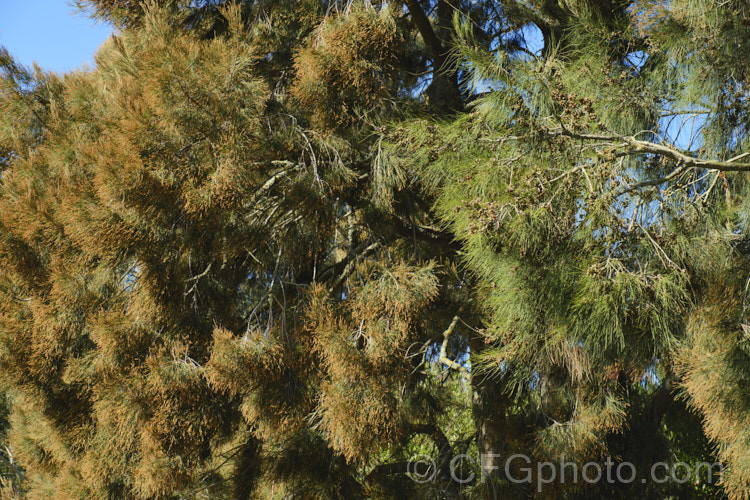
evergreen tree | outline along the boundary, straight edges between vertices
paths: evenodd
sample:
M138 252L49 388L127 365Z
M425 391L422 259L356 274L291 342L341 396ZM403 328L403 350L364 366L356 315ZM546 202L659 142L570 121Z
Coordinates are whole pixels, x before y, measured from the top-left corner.
M6 498L617 498L750 498L750 402L747 398L750 248L748 230L747 47L750 43L750 11L741 1L446 1L78 1L79 6L119 28L97 53L95 69L60 75L18 65L4 50L0 55L0 378L8 406L0 466ZM637 465L636 482L540 482L543 463L604 461L605 456ZM726 466L723 484L702 475L688 482L640 480L656 462L715 462ZM532 481L520 485L502 464L516 452L528 456ZM416 456L427 457L428 468L413 469Z

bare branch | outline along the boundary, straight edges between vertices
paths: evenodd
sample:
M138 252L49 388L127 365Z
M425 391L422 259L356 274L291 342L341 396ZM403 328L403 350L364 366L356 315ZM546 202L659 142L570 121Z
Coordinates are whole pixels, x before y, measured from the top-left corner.
M548 136L565 136L581 140L592 140L614 142L620 142L619 147L628 146L633 149L627 150L628 154L654 154L673 159L679 163L683 171L687 168L704 168L722 171L750 171L750 163L737 163L736 161L750 155L749 151L726 161L700 159L685 154L673 147L637 139L633 136L629 136L593 134L583 134L575 133L563 128L559 130L551 131ZM658 183L665 182L681 172L673 172Z
M447 357L447 348L450 336L451 336L460 318L456 315L448 327L443 333L443 342L441 348L439 359L439 362L446 365L450 368L461 372L466 375L469 375L469 370L464 366L452 360Z

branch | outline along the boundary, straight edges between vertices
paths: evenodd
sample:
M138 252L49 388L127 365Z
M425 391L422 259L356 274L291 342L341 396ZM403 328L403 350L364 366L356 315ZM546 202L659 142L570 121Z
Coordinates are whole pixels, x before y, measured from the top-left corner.
M431 465L438 469L435 472L447 477L450 472L450 466L453 456L453 448L444 433L438 426L430 424L422 424L409 427L409 431L430 436L438 449L438 456L436 461ZM405 474L411 472L420 472L411 469L415 464L410 461L398 462L381 464L374 467L365 477L365 482L370 484L380 482L386 477L399 474ZM429 464L425 463L426 468L430 466Z
M344 282L354 270L355 264L358 259L365 256L376 249L380 246L380 242L375 242L366 247L354 257L349 259L346 266L341 274L329 288L329 293L332 293L341 286Z
M662 262L665 267L668 267L667 262L671 265L676 269L680 271L685 271L681 268L671 260L665 251L656 241L650 234L644 226L639 223L637 223L640 228L644 233L650 241L657 251L657 255ZM660 258L663 254L664 259ZM666 262L663 260L666 259Z
M750 171L750 163L735 163L736 160L745 157L747 153L738 156L727 161L713 160L704 160L692 157L684 154L672 147L658 144L647 141L638 140L633 137L622 137L621 139L629 145L634 148L634 152L638 152L656 154L671 158L687 168L693 167L713 169L721 171ZM673 173L668 176L670 178L678 174Z
M438 450L438 456L435 464L437 468L437 473L450 480L450 464L453 458L454 450L445 434L439 426L431 424L417 425L412 427L412 431L430 436Z
M378 465L373 468L372 471L365 476L365 482L369 484L377 483L381 481L386 477L399 474L404 474L408 473L413 465L411 461L401 461L403 462L387 463Z
M417 0L405 0L408 10L428 49L432 55L435 63L435 69L441 69L446 59L446 54L441 42L437 36L428 18Z
M281 165L285 167L270 176L256 191L251 199L247 204L249 206L254 205L257 200L275 185L278 180L285 176L291 171L299 167L298 165L286 160L275 160L270 162L275 165Z
M207 267L203 272L188 279L187 278L187 282L196 281L208 274L208 272L210 272L212 265L212 263L209 263Z
M562 130L551 131L548 136L565 136L581 140L592 140L613 142L618 141L631 147L628 153L654 154L671 158L680 164L678 170L671 173L660 182L659 179L648 182L660 183L672 178L688 168L704 168L722 171L750 171L750 163L737 163L736 161L750 155L749 151L726 161L716 160L704 160L687 155L672 147L648 141L639 140L632 136L592 134L583 134L575 133L563 128Z
M439 362L446 365L450 368L461 372L467 376L469 374L469 370L464 366L452 360L447 357L447 348L450 336L459 320L459 316L455 315L449 327L443 332L443 341L439 357Z
M683 173L688 169L687 165L681 165L666 176L655 179L644 181L636 184L620 191L616 193L615 197L619 197L619 196L643 187L657 186L666 182Z

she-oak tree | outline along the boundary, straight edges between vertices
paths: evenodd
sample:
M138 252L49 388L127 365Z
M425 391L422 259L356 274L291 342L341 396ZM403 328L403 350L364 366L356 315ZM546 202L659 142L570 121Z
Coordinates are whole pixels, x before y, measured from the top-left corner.
M79 0L78 5L118 28L97 54L95 68L61 75L21 66L4 50L0 55L0 378L4 393L3 498L197 499L202 498L750 498L750 322L749 145L750 11L745 2L577 0L239 1L161 1ZM633 482L540 483L537 464L603 462L607 457L636 465L640 476ZM664 482L639 480L657 462L717 462L725 467L721 482L705 474ZM521 453L530 459L531 481L518 483L524 472L504 469L504 458ZM427 458L430 468L413 471L414 457Z

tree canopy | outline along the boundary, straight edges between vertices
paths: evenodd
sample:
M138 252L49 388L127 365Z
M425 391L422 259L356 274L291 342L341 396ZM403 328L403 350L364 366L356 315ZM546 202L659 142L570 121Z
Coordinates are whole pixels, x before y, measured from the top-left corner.
M750 185L750 60L750 8L741 0L526 0L275 0L77 0L78 7L118 28L96 55L95 67L63 74L23 66L0 50L0 431L1 498L109 499L390 498L750 498ZM547 481L548 465L602 463L631 464L638 475L629 481ZM664 482L648 476L656 463L674 471Z

